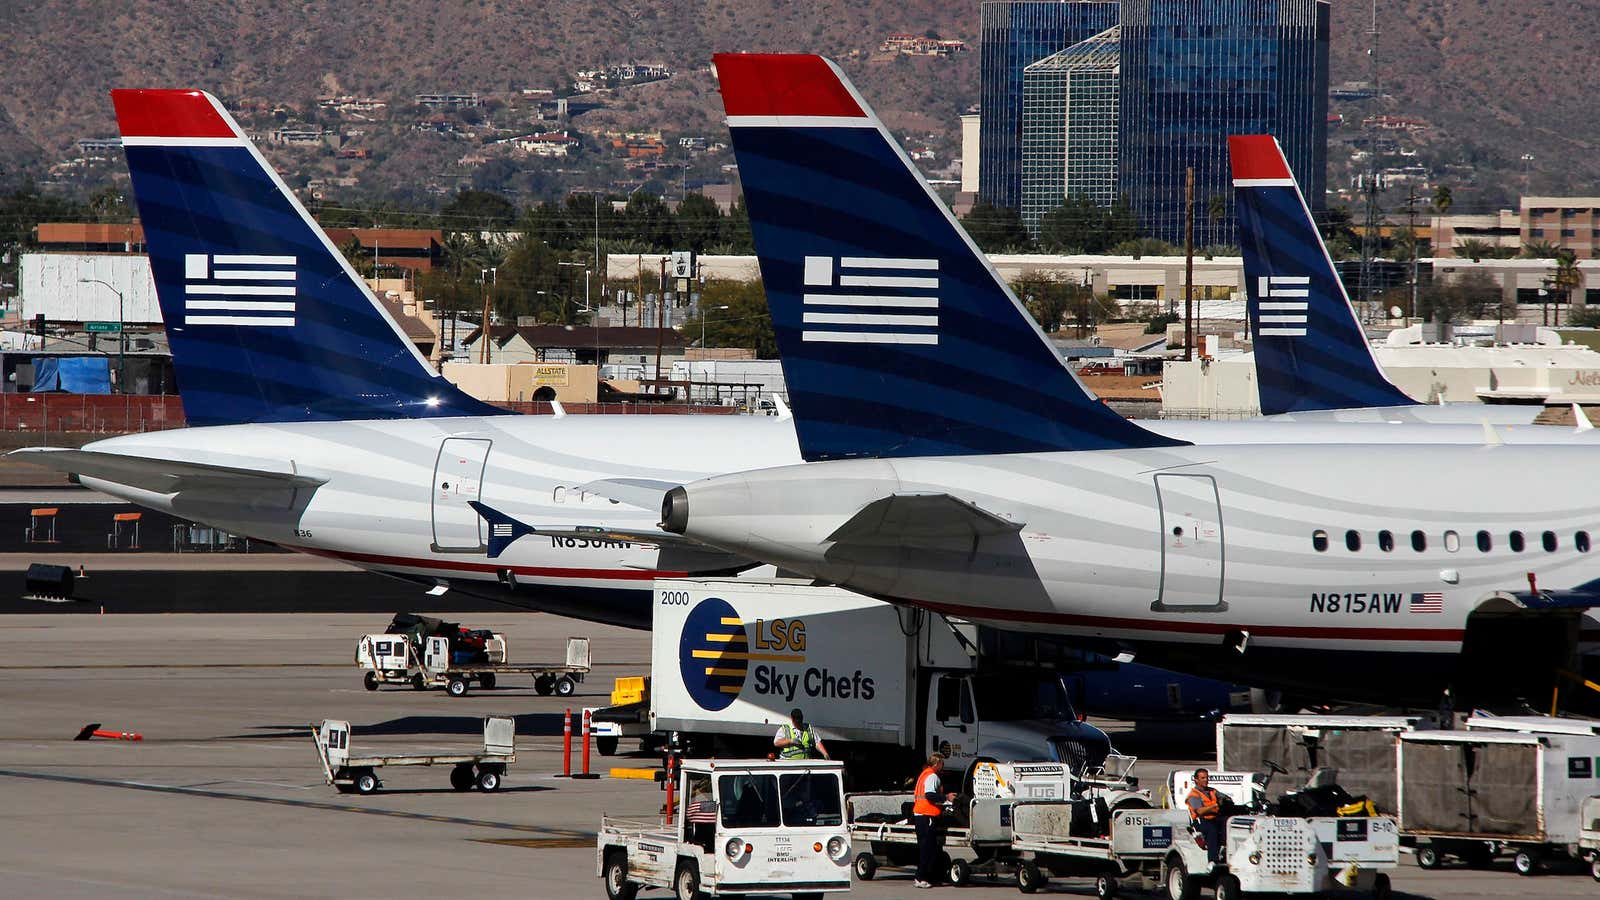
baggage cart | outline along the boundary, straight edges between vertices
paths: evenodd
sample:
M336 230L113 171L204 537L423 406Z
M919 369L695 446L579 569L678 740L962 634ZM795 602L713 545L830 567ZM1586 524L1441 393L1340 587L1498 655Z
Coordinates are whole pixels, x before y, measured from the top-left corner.
M1591 875L1596 881L1600 881L1600 797L1591 797L1585 799L1580 806L1580 815L1579 848L1582 855L1590 864Z
M371 794L384 784L377 776L377 769L389 766L450 766L450 785L460 792L475 787L484 792L494 792L501 786L508 766L516 761L514 719L506 716L489 716L484 719L483 745L480 751L447 751L431 753L395 753L356 755L351 752L351 730L348 721L326 720L312 729L313 740L327 781L341 793Z
M1399 736L1399 821L1401 837L1415 846L1418 865L1431 870L1452 856L1478 867L1490 864L1500 849L1513 854L1513 869L1523 875L1536 875L1551 864L1580 856L1580 806L1585 799L1600 792L1594 767L1600 755L1600 736L1586 727L1552 731L1514 731L1534 724L1503 720L1492 726L1480 719L1466 732L1417 732Z
M450 697L465 696L474 682L484 689L493 689L501 676L514 675L532 676L537 694L571 696L591 668L590 643L588 637L568 637L566 644L565 662L559 663L514 663L506 661L506 640L498 634L487 641L486 662L460 663L454 661L448 637L424 636L421 650L406 634L367 634L359 639L355 657L358 667L364 670L363 686L373 692L384 684L407 684L418 691L442 687Z
M954 807L947 803L941 824L943 847L939 868L951 885L964 886L977 874L985 874L992 880L1014 871L1019 858L1012 848L1011 810L1018 801L1013 798L970 799L959 818ZM855 854L852 871L859 880L872 880L881 867L916 868L919 859L918 842L912 816L914 795L901 792L870 792L846 795L846 807L852 841L867 848Z

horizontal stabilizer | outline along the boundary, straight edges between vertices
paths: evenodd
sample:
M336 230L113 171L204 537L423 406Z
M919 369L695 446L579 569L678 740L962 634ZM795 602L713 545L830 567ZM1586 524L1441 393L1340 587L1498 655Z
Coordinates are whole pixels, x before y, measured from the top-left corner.
M259 491L319 487L327 480L297 472L293 461L262 459L216 454L200 459L179 460L77 449L40 447L19 449L7 455L65 473L102 480L161 494L170 494L187 491Z
M1012 521L969 502L944 493L900 493L868 503L827 539L840 544L912 544L974 538L1019 532L1025 523Z
M479 501L468 501L469 505L483 518L488 525L489 536L487 544L488 558L498 558L510 544L526 535L536 533L536 529Z

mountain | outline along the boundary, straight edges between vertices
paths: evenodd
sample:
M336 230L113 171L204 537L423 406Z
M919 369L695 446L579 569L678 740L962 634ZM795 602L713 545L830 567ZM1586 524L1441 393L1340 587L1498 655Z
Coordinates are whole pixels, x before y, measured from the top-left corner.
M542 0L399 0L381 5L318 0L218 0L206 3L130 2L108 5L85 0L39 0L7 17L10 53L0 76L0 175L74 157L76 139L115 134L107 91L116 86L202 87L261 113L245 122L253 131L316 118L315 97L342 94L376 97L389 103L387 119L353 127L348 119L334 123L349 144L374 145L373 159L339 159L331 149L270 151L301 180L323 179L329 191L352 190L372 196L425 183L437 194L472 179L491 139L558 125L522 117L521 107L493 110L497 131L470 121L448 137L415 135L417 93L466 91L514 98L521 89L564 88L578 70L630 62L665 63L675 74L665 81L625 87L600 98L606 106L571 121L585 142L577 163L510 161L494 177L520 171L523 189L548 195L585 180L597 165L611 179L684 176L623 170L622 153L608 153L600 132L657 130L726 141L708 57L715 51L768 50L821 52L838 60L897 132L934 151L930 169L948 168L959 148L957 114L977 102L979 3L926 0L635 0ZM1589 192L1600 175L1600 119L1592 115L1596 36L1575 14L1586 5L1535 0L1510 5L1482 0L1387 0L1380 9L1381 112L1425 119L1432 128L1420 141L1467 191L1457 193L1458 208L1488 198L1506 178L1522 180L1523 154L1532 153L1530 182L1537 192ZM1333 12L1333 83L1365 79L1368 4L1336 0ZM895 32L963 39L971 49L948 58L893 56L876 52L882 39ZM716 180L719 158L686 162L698 178Z

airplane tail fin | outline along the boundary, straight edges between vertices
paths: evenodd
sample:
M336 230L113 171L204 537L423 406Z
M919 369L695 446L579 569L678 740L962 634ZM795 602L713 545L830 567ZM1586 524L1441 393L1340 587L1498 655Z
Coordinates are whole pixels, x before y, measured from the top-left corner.
M808 460L1148 447L1175 444L1119 416L1086 391L986 259L936 196L874 113L834 63L814 55L719 54L715 61L803 456Z
M193 425L505 414L460 391L435 372L218 101L206 92L178 90L115 90L112 95L187 419Z
M1324 410L1415 405L1380 370L1309 210L1276 139L1269 135L1234 135L1228 139L1237 203L1240 241L1262 412L1267 415Z

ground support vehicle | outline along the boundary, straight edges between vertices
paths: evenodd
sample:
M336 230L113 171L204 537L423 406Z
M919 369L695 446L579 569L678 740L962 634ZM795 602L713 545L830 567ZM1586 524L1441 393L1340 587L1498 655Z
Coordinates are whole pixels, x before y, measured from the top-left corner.
M947 808L943 830L943 851L940 868L949 884L960 886L969 883L975 875L985 875L991 880L1014 871L1018 859L1011 847L1010 811L1017 802L1014 798L971 799L963 817L957 817L953 808ZM845 799L852 841L865 848L854 856L853 869L856 878L871 881L881 867L916 868L919 860L918 842L910 811L915 797L907 792L853 793Z
M597 840L597 875L603 879L608 898L631 900L640 888L667 888L680 900L731 895L811 898L850 889L850 834L845 822L840 763L814 760L685 760L678 771L678 793L671 818L645 821L603 816Z
M1399 838L1395 820L1385 817L1282 817L1246 814L1231 817L1227 822L1223 861L1213 865L1205 848L1185 824L1162 865L1162 878L1170 900L1196 898L1204 885L1212 886L1219 900L1234 900L1244 894L1320 894L1345 890L1368 893L1383 900L1391 895L1390 877L1385 870L1398 866ZM1187 816L1186 810L1172 810L1176 814Z
M1596 881L1600 881L1600 797L1585 798L1580 807L1579 853L1590 862L1592 876Z
M356 653L357 666L365 671L362 682L368 691L377 690L381 684L408 684L416 690L442 688L452 697L464 696L474 682L484 689L494 689L500 676L515 675L532 676L537 694L571 696L590 669L590 650L588 637L568 637L566 645L566 658L564 663L507 663L505 639L497 633L487 641L486 662L455 662L448 638L441 636L423 636L421 649L405 634L370 634L360 637Z
M498 790L504 779L507 767L516 762L514 719L506 716L491 716L484 719L483 744L481 751L448 751L429 753L392 753L360 756L351 754L351 734L349 722L339 720L325 720L313 729L313 738L327 781L341 793L371 794L384 784L377 776L377 770L387 766L450 766L450 785L460 792L476 787L486 793Z
M660 741L650 725L649 678L642 675L616 678L609 706L584 708L590 717L590 733L601 756L615 755L622 740L636 740L640 742L640 749L647 752L659 747Z
M931 751L946 755L947 781L953 789L965 789L977 761L1037 760L1067 762L1077 771L1098 768L1111 749L1105 733L1078 718L1059 672L983 659L977 654L976 627L927 612L901 608L846 591L795 579L665 579L655 582L650 698L650 729L667 736L686 757L766 755L793 708L800 707L835 759L845 759L858 788L869 773L885 773L872 787L892 788L911 775Z
M1513 854L1513 867L1519 874L1534 875L1555 864L1580 857L1580 806L1585 799L1600 792L1594 766L1600 755L1600 735L1588 730L1517 732L1504 721L1492 728L1480 720L1470 731L1402 733L1399 742L1399 822L1402 838L1414 846L1419 867L1437 868L1447 856L1459 858L1476 867L1490 864L1499 849Z

